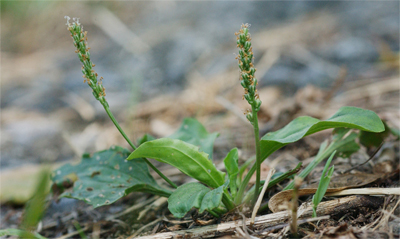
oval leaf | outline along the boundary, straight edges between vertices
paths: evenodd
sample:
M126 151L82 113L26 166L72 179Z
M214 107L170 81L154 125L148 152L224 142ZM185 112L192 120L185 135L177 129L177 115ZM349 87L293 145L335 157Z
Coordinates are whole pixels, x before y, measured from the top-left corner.
M211 211L216 208L221 204L224 188L226 188L226 185L223 185L209 192L203 197L200 208L199 213L203 213L205 210L210 211Z
M198 183L192 182L193 183L188 183L181 186L176 189L171 195L168 199L168 208L173 215L178 218L182 218L193 208L200 208L203 199L206 194L211 191L208 187Z
M238 150L239 149L235 148L231 150L225 158L224 160L224 164L228 174L230 183L230 189L233 197L235 197L237 191L237 187L236 183L237 179L237 176L239 172L238 161Z
M195 119L191 118L185 118L180 127L174 134L168 137L172 139L178 139L191 144L199 147L203 151L209 155L210 159L212 159L213 149L215 139L218 137L219 133L208 133L206 129L200 122Z
M144 143L128 156L128 160L135 158L152 158L164 163L167 163L177 168L187 175L200 181L213 188L221 186L224 182L225 173L222 172L216 169L212 162L208 159L208 155L203 152L199 152L198 147L179 140L167 138L163 138Z
M53 173L52 179L55 185L61 188L66 185L73 186L73 192L64 192L60 197L67 197L85 201L87 203L97 207L110 204L131 192L135 191L146 192L168 197L172 192L159 186L150 174L147 165L144 160L139 158L129 161L125 160L130 152L126 149L119 147L113 147L107 150L84 156L78 165L65 164Z
M288 144L295 142L308 135L327 129L332 128L343 127L362 130L362 131L375 132L381 132L385 130L385 128L381 120L374 112L355 107L341 107L337 113L330 118L323 121L307 116L298 117L283 128L277 131L269 133L262 137L261 142L261 153L262 159L267 158L271 153Z

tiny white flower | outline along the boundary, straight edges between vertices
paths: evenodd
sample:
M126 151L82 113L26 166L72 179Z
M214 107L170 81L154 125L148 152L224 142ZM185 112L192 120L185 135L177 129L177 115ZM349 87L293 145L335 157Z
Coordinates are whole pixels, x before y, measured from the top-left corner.
M64 16L64 17L67 21L66 25L68 26L71 24L69 23L70 17L68 16Z

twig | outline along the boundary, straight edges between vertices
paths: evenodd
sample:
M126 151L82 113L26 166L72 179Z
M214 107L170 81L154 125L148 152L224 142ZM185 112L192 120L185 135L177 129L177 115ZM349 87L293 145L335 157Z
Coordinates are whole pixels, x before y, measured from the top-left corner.
M296 176L294 180L294 185L292 201L290 207L291 205L291 217L290 230L293 235L297 238L298 236L297 228L298 224L297 222L298 216L297 217L298 205L298 200L299 196L298 191L303 181L303 179L299 177Z
M187 237L194 238L206 238L215 237L216 235L220 236L226 234L233 234L236 229L236 225L243 223L243 220L238 220L229 222L197 228L185 230L162 233L155 234L155 235L140 237L140 239L160 239L183 238ZM359 207L361 202L369 203L369 200L363 200L356 196L348 196L350 197L345 197L338 200L337 199L320 203L320 205L317 211L319 215L327 215L333 213L338 213L338 208L342 208L345 210L347 210L346 206L350 205L355 204ZM270 226L274 226L278 224L282 223L289 218L288 211L282 211L280 212L274 213L257 217L253 226L253 228L264 228ZM312 214L312 208L310 205L301 217L310 217ZM250 218L244 221L246 226L250 226Z
M322 220L326 220L330 218L330 216L328 215L319 217L313 218L311 218L299 220L297 221L297 225L299 225L310 222ZM260 235L265 235L267 231L268 232L274 230L283 228L289 226L289 223L283 223L285 224L280 224L275 226L269 227L263 230L258 234Z
M137 210L154 201L159 197L157 196L155 196L145 201L141 202L138 203L117 214L108 216L106 219L107 220L112 220L116 218L120 217L129 213L133 211Z
M343 174L349 172L354 169L363 165L370 161L370 160L374 158L375 154L376 155L383 145L384 141L380 144L380 145L369 158L369 159L364 162L353 167L342 172L341 174Z
M372 230L374 231L384 223L386 223L387 224L391 214L393 214L396 209L399 205L400 204L400 200L399 199L393 208L390 212L390 213L387 214L383 216L383 217L379 222L379 224L375 226ZM398 190L400 191L399 188Z
M149 205L148 205L140 212L139 213L137 220L141 220L146 214L149 210L153 209L157 210L158 209L162 206L166 204L167 204L167 202L168 198L162 197L160 197Z
M253 210L251 220L251 224L254 224L254 221L259 208L260 208L261 203L264 195L268 186L270 180L272 176L275 172L275 169L273 168L271 168L268 173L265 180L262 190L258 198Z
M86 226L83 228L80 229L82 230L78 230L67 234L57 238L58 239L65 239L70 238L81 233L82 232L83 232L89 229L90 227L91 226Z
M156 224L161 221L163 220L163 218L159 218L154 221L145 225L137 230L133 235L127 238L127 239L131 239L136 237L138 235L146 228Z

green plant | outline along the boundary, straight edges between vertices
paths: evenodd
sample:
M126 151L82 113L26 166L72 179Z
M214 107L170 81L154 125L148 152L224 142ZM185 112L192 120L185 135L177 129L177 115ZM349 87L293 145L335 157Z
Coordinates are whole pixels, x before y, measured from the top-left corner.
M257 83L255 76L256 70L253 65L253 56L248 25L242 25L240 32L236 33L239 52L238 58L241 75L240 82L245 92L243 97L251 105L251 111L248 111L246 117L253 126L256 149L256 156L242 165L238 165L238 153L236 148L232 149L225 158L224 162L227 174L217 169L213 163L212 154L214 141L218 134L210 134L196 119L185 119L178 131L169 137L158 139L145 135L139 142L139 148L133 145L110 112L108 104L105 99L105 91L101 81L97 81L97 75L94 71L87 46L86 37L77 19L72 23L67 23L68 29L72 34L79 58L83 64L83 71L85 80L93 90L93 94L100 102L121 134L133 148L133 152L119 147L114 147L108 150L92 154L86 154L79 165L64 165L53 173L53 182L62 190L68 187L73 187L73 192L65 191L61 196L83 200L96 207L112 203L128 193L135 191L141 191L168 197L168 207L174 216L182 217L193 208L199 209L200 213L206 211L217 217L226 212L242 204L258 197L262 182L260 178L260 165L268 156L285 145L295 142L308 135L330 128L348 128L374 132L380 132L384 130L382 122L374 112L353 107L343 107L332 117L323 121L307 116L298 117L282 129L265 135L260 140L257 115L261 105L256 89ZM313 168L338 148L342 148L354 140L352 134L344 138L345 129L337 133L337 141L333 140L329 146L325 143L321 145L321 149L316 158L298 177L305 178ZM154 167L146 158L151 158L172 165L185 174L199 181L185 184L178 187ZM276 173L268 184L268 188L298 172L301 167L300 163L296 168L285 173ZM158 185L148 171L147 166L151 167L175 189L170 190ZM250 179L256 171L256 185L246 192ZM242 177L246 168L254 163L246 175Z
M43 170L39 176L37 185L34 194L31 199L27 204L25 208L24 215L22 222L19 229L10 228L2 230L0 230L0 236L17 236L21 238L26 238L47 239L35 231L45 211L46 197L48 194L49 174L49 170Z
M327 190L334 170L334 166L333 166L329 169L330 164L336 152L337 151L334 151L329 158L323 170L319 184L317 190L312 199L313 205L313 217L317 217L317 215L316 210L318 205L322 200Z

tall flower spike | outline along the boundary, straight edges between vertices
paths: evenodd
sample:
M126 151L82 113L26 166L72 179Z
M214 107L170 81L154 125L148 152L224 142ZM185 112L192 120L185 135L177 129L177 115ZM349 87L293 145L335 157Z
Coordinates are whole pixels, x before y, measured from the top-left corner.
M108 104L105 98L106 94L105 89L102 84L102 77L97 81L98 74L92 69L95 65L91 62L89 49L87 42L87 32L83 32L83 28L79 22L79 18L73 18L73 22L70 24L70 17L64 16L67 21L66 25L67 25L73 39L74 46L78 49L74 52L76 52L79 58L83 65L82 70L84 81L92 88L94 97L102 104L106 112L116 127L131 147L135 150L136 146L131 142L111 112ZM155 167L151 162L144 158L145 162L158 174L167 182L173 187L177 189L177 185L170 180Z
M250 24L242 24L241 29L235 34L237 37L237 46L239 49L239 55L237 56L240 73L240 78L241 84L244 89L244 94L243 98L246 99L251 106L251 111L247 111L246 117L250 122L253 126L255 139L256 153L256 177L255 190L253 202L253 206L256 202L259 194L260 183L261 161L261 156L258 120L257 114L260 109L261 101L258 96L256 87L258 82L255 76L256 69L254 68L253 61L253 55L251 43L251 37L249 33Z
M246 118L253 124L253 115L257 113L260 109L261 101L258 96L256 88L258 81L255 77L256 70L253 64L253 58L254 60L251 44L251 38L248 28L249 30L250 24L242 24L241 29L235 34L237 38L237 46L239 49L239 55L235 58L238 59L238 63L240 71L240 76L241 84L244 89L244 94L243 98L247 100L250 105L251 105L254 112L248 112Z
M87 39L87 32L83 32L83 27L80 23L78 18L73 18L72 23L68 22L72 19L66 15L65 18L67 21L66 25L67 25L72 37L74 45L77 50L75 51L78 55L79 58L83 65L82 68L82 72L84 75L84 81L92 88L94 97L102 103L108 105L108 104L105 98L105 89L103 85L102 86L102 81L97 79L98 75L93 68L95 65L91 61L89 49Z

